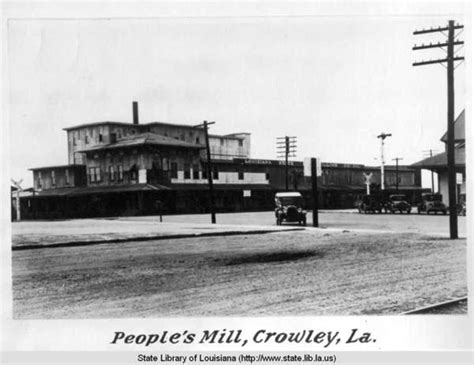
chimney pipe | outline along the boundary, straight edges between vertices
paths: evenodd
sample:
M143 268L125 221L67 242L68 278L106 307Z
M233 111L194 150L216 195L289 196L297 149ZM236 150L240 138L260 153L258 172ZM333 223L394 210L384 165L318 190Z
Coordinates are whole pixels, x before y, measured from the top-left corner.
M138 125L139 124L138 107L138 102L134 101L133 104L133 123L134 125Z

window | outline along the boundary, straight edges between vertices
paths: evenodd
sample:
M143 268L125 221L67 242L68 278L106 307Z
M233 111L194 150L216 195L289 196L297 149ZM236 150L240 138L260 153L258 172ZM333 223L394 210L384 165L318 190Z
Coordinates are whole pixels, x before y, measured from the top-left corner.
M85 135L85 143L88 144L89 143L88 140L88 135Z
M100 133L98 139L99 137L99 142L102 142L103 140L103 135L101 134Z
M77 145L76 140L75 136L74 138L73 136L73 146L76 146Z
M90 167L89 170L89 182L93 183L96 182L100 182L101 180L100 168L98 167Z
M265 175L266 179L267 180L269 181L270 179L270 173L268 172L267 171Z
M193 179L199 179L199 166L197 165L193 165Z
M239 147L242 147L243 145L243 140L240 139L238 142Z
M184 165L184 179L190 179L191 175L190 177L190 164L186 163Z
M224 144L224 139L221 138L220 141L220 145L223 146Z
M207 179L208 177L207 170L207 166L205 166L207 165L203 166L202 175L202 179Z
M42 188L42 175L40 170L38 173L37 186L37 188L40 189Z
M115 173L114 166L110 165L109 168L109 181L115 181Z
M178 178L178 169L177 164L176 162L172 162L171 165L171 178Z
M138 170L135 164L130 170L130 176L131 180L137 180L138 178Z
M200 140L199 137L196 137L196 144L200 144Z
M52 186L56 186L56 179L55 172L53 169L51 172L51 180Z
M69 171L67 168L65 171L65 185L69 185L70 184L70 180Z
M121 165L117 165L117 180L119 181L123 181L123 166Z
M219 178L219 172L217 166L214 166L213 169L213 179L218 180Z
M239 170L238 173L238 179L240 180L244 180L244 174L243 170Z
M110 141L111 143L115 143L117 140L117 135L115 133L111 133L110 136Z

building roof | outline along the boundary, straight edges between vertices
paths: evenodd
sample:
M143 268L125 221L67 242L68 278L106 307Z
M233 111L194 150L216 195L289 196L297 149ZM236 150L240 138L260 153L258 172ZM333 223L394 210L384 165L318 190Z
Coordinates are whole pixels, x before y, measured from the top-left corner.
M200 144L194 144L180 140L154 133L148 132L146 133L138 134L121 139L116 142L103 145L100 145L80 150L77 152L86 152L102 150L107 150L121 148L142 146L146 145L165 146L182 147L187 148L204 149L206 145Z
M459 115L455 121L454 124L454 136L455 142L460 142L465 141L465 110L463 110ZM447 143L447 132L441 137L441 141Z
M170 188L162 185L141 183L141 184L120 185L112 186L79 187L60 188L50 189L45 189L37 192L36 196L42 197L51 196L77 196L93 194L118 193L123 192L143 191L162 190L169 190Z
M123 122L111 121L98 121L100 122L95 122L85 123L69 127L68 127L62 129L66 131L78 129L85 127L90 127L104 125L113 125L128 126L132 127L137 126L136 124ZM142 124L138 124L139 127Z
M419 168L432 169L447 168L447 154L448 153L444 152L425 159L415 163L411 165L412 167ZM465 148L456 148L455 151L455 167L465 167Z
M70 164L66 165L59 165L40 167L35 168L31 168L28 170L35 171L40 170L55 169L68 168L72 168L85 167L85 165L79 164Z

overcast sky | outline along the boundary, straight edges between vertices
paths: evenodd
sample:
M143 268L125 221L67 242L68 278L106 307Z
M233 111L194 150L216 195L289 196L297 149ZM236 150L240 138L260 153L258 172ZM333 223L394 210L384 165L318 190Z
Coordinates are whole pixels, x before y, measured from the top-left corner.
M140 123L156 121L196 124L203 120L216 121L210 132L217 134L248 132L252 135L251 158L276 158L276 137L289 135L298 137L297 160L312 156L321 157L323 162L359 163L369 165L379 165L380 141L375 137L382 132L393 134L386 142L386 162L402 156L402 163L411 164L423 158L422 150L434 149L440 151L444 148L439 140L446 129L446 69L439 65L411 67L414 60L445 57L443 50L412 52L413 43L445 40L445 35L413 36L414 29L447 24L448 17L397 16L305 17L202 18L78 20L10 20L8 27L9 113L11 140L12 177L25 179L24 187L31 186L32 177L27 168L67 163L66 127L97 121L132 122L132 101L139 101ZM456 115L464 108L466 99L465 63L456 68Z

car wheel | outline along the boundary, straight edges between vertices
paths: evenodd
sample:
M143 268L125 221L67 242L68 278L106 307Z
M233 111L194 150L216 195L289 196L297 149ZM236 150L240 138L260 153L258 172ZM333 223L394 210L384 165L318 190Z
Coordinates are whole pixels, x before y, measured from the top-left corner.
M417 210L418 214L421 214L421 210L419 207Z

